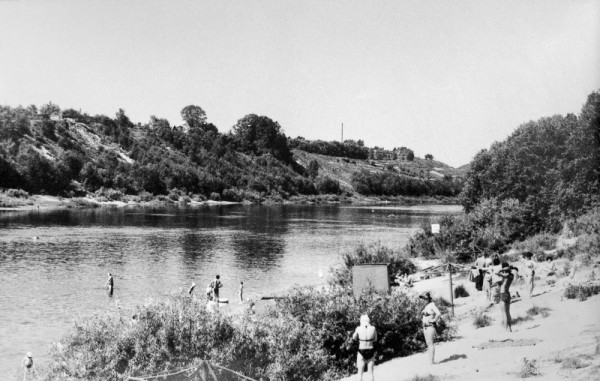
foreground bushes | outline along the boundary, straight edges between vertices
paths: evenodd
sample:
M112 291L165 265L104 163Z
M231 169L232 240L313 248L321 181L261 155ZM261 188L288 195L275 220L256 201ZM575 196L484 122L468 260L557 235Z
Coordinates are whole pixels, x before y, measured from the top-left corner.
M77 321L73 330L51 349L49 364L38 372L38 380L66 379L115 380L130 376L143 376L171 372L191 366L205 359L256 379L262 377L269 380L321 380L335 378L353 372L357 345L350 337L362 314L368 312L379 333L379 361L419 351L425 348L420 320L421 301L415 297L400 293L391 295L368 292L356 301L348 289L338 287L324 293L306 287L293 290L264 315L232 316L207 312L203 302L191 298L186 294L175 294L167 299L138 306L132 319L131 314L116 310L96 315ZM441 339L448 339L453 331L448 329Z

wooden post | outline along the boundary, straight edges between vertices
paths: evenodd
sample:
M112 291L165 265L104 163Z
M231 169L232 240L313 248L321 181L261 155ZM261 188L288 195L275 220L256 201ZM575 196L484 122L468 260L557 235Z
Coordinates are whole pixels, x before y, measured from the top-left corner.
M454 311L453 294L452 275L452 264L448 264L449 279L450 291L451 309L452 313L452 317L454 317Z

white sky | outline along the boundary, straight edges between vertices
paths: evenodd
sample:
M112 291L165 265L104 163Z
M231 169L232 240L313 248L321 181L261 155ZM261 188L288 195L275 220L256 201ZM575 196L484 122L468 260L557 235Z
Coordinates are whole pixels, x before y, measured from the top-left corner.
M600 87L600 0L399 1L306 1L103 0L0 1L0 103L13 106L53 102L64 108L72 107L92 114L101 113L113 117L118 108L123 108L134 122L148 122L150 115L166 118L173 124L181 124L180 110L188 104L199 104L221 132L227 132L236 121L248 113L264 114L279 122L288 136L330 140L340 139L340 124L344 123L345 139L363 139L368 146L408 146L420 157L427 153L455 167L467 163L479 150L507 137L519 124L554 114L578 113L588 94Z

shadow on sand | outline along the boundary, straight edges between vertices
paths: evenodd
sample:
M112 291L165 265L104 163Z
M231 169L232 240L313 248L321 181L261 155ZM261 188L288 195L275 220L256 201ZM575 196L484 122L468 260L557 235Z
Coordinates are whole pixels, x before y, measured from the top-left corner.
M465 359L468 357L464 354L459 354L461 355L453 355L445 359L438 362L438 364L444 363L461 359Z

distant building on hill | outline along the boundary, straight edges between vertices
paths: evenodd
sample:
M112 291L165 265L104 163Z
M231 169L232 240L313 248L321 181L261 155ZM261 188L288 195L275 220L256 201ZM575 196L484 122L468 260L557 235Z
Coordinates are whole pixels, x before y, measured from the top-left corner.
M379 147L369 148L369 160L391 160L410 161L414 161L414 152L406 147L395 148L392 150L387 150Z

